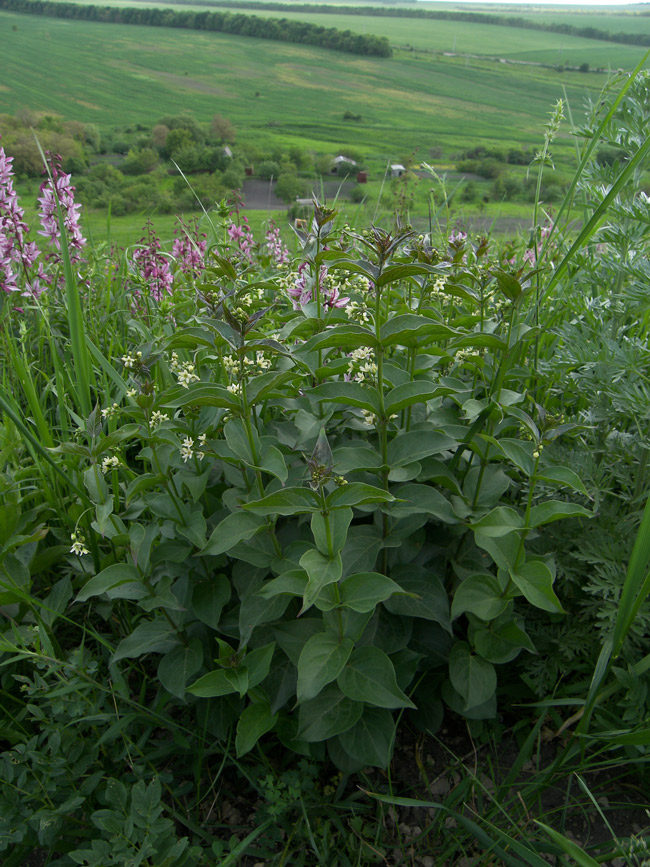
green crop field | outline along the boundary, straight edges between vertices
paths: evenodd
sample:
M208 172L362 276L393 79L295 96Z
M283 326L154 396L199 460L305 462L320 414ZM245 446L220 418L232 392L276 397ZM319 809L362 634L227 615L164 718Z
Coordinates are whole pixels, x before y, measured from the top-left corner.
M318 25L387 37L394 46L410 46L418 50L478 55L534 63L579 66L587 61L592 68L634 68L642 51L637 47L562 34L470 22L361 15L310 13L302 11L248 10L244 13L258 16L302 20ZM589 26L613 32L650 32L650 19L639 16L590 15L568 12L542 13L504 12L502 7L498 7L500 15L529 18L537 22L564 23L579 27ZM206 6L165 3L165 8L206 10ZM136 0L107 0L106 6L133 6ZM154 0L138 0L137 5L154 7L164 5ZM472 12L473 7L462 7Z
M304 145L327 153L345 144L357 146L371 155L394 158L419 148L425 158L430 146L442 146L446 152L481 141L534 146L540 141L542 126L553 103L565 92L578 116L590 88L594 94L605 81L600 74L561 73L542 68L401 52L391 59L364 58L307 47L212 33L62 20L2 13L0 19L4 74L0 89L0 112L14 112L25 106L106 127L132 123L155 123L163 114L191 110L202 121L219 112L230 118L243 137L253 139L263 147L271 141ZM344 122L345 110L361 115L361 122ZM506 30L513 40L521 31ZM641 54L625 48L636 58Z

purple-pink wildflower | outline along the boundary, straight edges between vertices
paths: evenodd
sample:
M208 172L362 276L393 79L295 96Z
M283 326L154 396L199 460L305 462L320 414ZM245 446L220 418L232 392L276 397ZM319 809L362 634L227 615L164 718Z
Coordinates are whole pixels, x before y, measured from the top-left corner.
M71 185L71 175L62 171L60 155L49 156L50 175L41 186L38 201L40 208L39 214L42 228L38 233L47 238L58 253L49 254L58 261L61 248L61 237L58 219L57 201L60 206L66 235L66 240L70 254L71 261L77 262L87 240L82 236L79 220L81 205L74 202L74 193L75 187Z
M250 261L252 261L252 251L254 242L250 227L246 217L241 217L241 223L238 224L231 220L227 227L227 232L232 241L236 241L241 254Z
M465 242L467 238L467 233L461 230L453 231L452 232L449 237L449 245L460 246Z
M141 277L146 284L150 295L155 301L159 302L165 293L172 294L173 278L168 258L161 251L161 243L149 220L145 227L146 232L140 240L140 244L133 252L132 259Z
M287 264L289 260L289 250L282 240L280 234L280 229L272 220L266 233L266 242L269 253L275 262L276 266L280 267Z
M176 260L180 273L193 278L198 278L205 268L204 257L207 245L206 234L199 235L197 222L195 220L191 226L186 225L181 218L177 218L177 225L174 231L176 236L172 248L172 255Z
M23 219L24 212L18 203L18 199L13 187L13 158L6 155L4 148L0 147L0 287L6 292L21 292L16 269L22 270L25 280L22 295L38 295L42 291L39 277L30 273L32 267L40 254L36 244L25 240L29 228ZM42 273L42 266L39 266L39 273Z

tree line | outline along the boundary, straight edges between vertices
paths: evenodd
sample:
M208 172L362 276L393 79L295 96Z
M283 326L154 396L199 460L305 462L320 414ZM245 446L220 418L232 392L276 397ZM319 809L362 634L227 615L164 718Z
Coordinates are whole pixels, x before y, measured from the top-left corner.
M234 9L261 9L266 11L297 12L304 14L359 15L368 16L443 20L457 21L550 32L596 40L643 46L650 46L650 34L621 32L615 33L589 26L582 27L558 22L537 22L521 17L465 12L396 7L349 6L312 3L281 3L268 0L190 0L160 0L161 3L186 4ZM650 11L638 14L650 15Z
M98 6L48 0L0 0L0 10L69 19L94 21L105 23L131 24L211 31L310 45L354 54L389 57L393 52L387 39L370 34L359 34L293 20L271 18L217 11L211 12L175 11L169 9Z

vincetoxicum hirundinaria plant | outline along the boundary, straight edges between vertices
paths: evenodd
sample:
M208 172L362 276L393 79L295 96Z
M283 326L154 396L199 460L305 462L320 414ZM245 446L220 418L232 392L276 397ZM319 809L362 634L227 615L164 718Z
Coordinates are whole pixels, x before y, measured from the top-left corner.
M198 290L200 309L177 323L162 347L146 341L123 349L124 398L106 400L91 448L71 444L60 449L72 479L78 479L94 508L93 531L103 539L100 569L88 571L79 555L76 603L104 619L116 644L110 663L121 668L142 657L156 659L159 682L173 700L190 703L208 732L223 739L236 724L236 754L243 755L269 732L299 754L331 757L342 770L389 763L394 737L394 712L408 710L420 726L435 729L445 704L471 719L495 716L498 666L535 649L524 627L529 606L560 614L552 553L541 554L545 525L562 517L590 515L583 505L538 494L553 488L587 494L575 472L552 461L553 441L571 431L528 397L523 363L536 331L523 321L532 292L532 272L506 270L485 239L474 246L459 234L441 251L407 230L392 235L376 227L358 235L334 229L336 214L318 205L295 268L265 275L238 251L213 250Z

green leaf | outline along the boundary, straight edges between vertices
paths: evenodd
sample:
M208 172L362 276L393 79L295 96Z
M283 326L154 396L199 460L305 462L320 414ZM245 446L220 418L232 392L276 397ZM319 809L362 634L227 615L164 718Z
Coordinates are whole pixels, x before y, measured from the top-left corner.
M337 682L344 695L374 706L389 708L409 707L416 708L410 700L398 687L394 668L389 657L379 648L372 646L356 648L338 677Z
M464 642L457 642L452 647L449 659L449 673L452 685L464 700L464 709L468 710L476 706L481 705L488 701L495 692L497 682L495 669L493 665L480 657L472 653L468 644Z
M187 646L178 645L170 650L160 661L157 672L159 680L167 691L180 698L184 698L186 684L189 678L197 672L201 666L203 659L203 649L199 639L193 638Z
M416 380L407 382L392 389L385 397L385 414L389 416L415 404L422 403L440 396L446 395L454 391L449 387L445 387L427 380Z
M510 575L514 583L529 602L538 608L555 613L564 613L561 603L553 591L553 575L548 567L543 561L531 560L518 567L516 571L511 568Z
M281 623L274 626L272 630L278 644L294 666L297 668L299 657L306 642L315 634L323 631L323 623L321 618L310 618L306 617Z
M393 517L402 518L411 515L427 514L445 523L456 524L460 522L449 501L443 494L431 485L419 484L407 484L395 490L398 500L390 507L390 513Z
M419 430L399 434L388 443L387 456L387 462L391 468L403 465L456 448L458 444L457 440L443 433L433 430Z
M244 664L248 670L248 688L251 689L260 684L267 676L270 670L271 664L275 649L276 643L272 642L262 647L257 648L249 652L245 657Z
M146 653L154 652L159 653L168 651L178 643L177 632L166 619L160 618L152 621L147 621L138 625L131 634L124 638L118 645L111 661L115 662L123 658L136 658Z
M524 630L522 618L516 616L512 619L499 622L505 618L500 618L488 624L484 627L472 629L471 640L478 654L490 662L497 664L503 664L509 662L518 656L523 647L534 654L535 648L530 638Z
M496 577L489 574L476 574L465 578L456 590L451 609L451 620L455 619L463 613L469 611L483 620L492 620L499 616L508 606L508 600L502 598L502 589Z
M300 706L298 738L310 742L318 742L342 733L354 726L361 716L364 706L362 701L353 700L345 696L334 683L326 687L316 698L304 703Z
M412 598L408 596L392 596L384 602L384 606L389 612L406 617L415 617L437 622L447 631L451 634L451 627L448 596L440 579L435 573L410 566L406 566L393 572L402 589L409 594L413 594L418 598Z
M213 629L218 629L223 607L229 601L231 594L231 585L229 580L224 574L218 574L209 580L194 584L192 592L192 611L199 620Z
M357 506L370 503L391 502L395 499L391 494L380 488L366 484L353 482L339 487L329 494L326 500L329 509L337 509L349 506Z
M259 469L272 475L280 480L284 484L288 477L288 472L283 454L274 446L270 446L263 449L263 457L259 464Z
M345 576L360 571L373 571L382 543L382 535L379 528L369 525L352 525L349 529L346 544L342 554L342 558Z
M249 752L255 745L261 736L272 729L278 718L278 714L272 714L268 700L249 704L241 714L237 726L235 743L237 759Z
M315 493L308 488L290 487L275 492L261 499L243 505L243 508L258 515L273 515L277 514L286 516L320 511L318 499Z
M531 476L534 470L535 462L533 457L533 453L535 446L533 442L506 438L496 439L485 437L495 443L512 464L518 468L525 476Z
M563 501L550 500L533 507L530 511L529 525L532 527L540 526L567 517L593 517L592 512L580 505Z
M316 546L321 553L328 557L330 552L335 553L341 550L345 545L349 526L353 516L352 508L332 509L325 517L321 512L312 513L311 528ZM329 527L330 540L328 544L328 525Z
M393 282L397 282L413 276L429 276L432 274L440 274L441 272L431 266L415 263L397 263L385 267L381 274L375 281L376 286L380 288Z
M236 689L228 678L226 670L222 669L218 669L205 674L186 689L187 692L200 697L217 697L235 693Z
M303 600L302 614L312 606L323 587L338 581L342 574L342 565L340 553L331 558L325 556L315 549L310 549L300 559L299 564L307 573L309 577Z
M190 405L219 407L240 410L239 401L234 399L232 394L224 386L206 383L193 383L187 388L180 386L171 389L163 394L158 402L160 407L169 407L178 408Z
M536 478L545 481L569 487L585 496L589 496L587 490L579 476L571 468L560 466L554 466L550 467L539 468Z
M441 342L455 336L458 332L447 326L429 319L424 316L415 314L403 314L391 318L381 326L380 337L382 345L385 347L397 344L409 347L417 346L418 338L427 338L433 342Z
M255 463L254 455L260 455L260 445L259 436L255 430L251 425L252 444L249 440L246 427L242 419L237 418L229 420L224 427L224 434L228 447L242 460L250 465Z
M308 394L308 398L322 401L333 402L364 409L376 414L380 412L380 407L377 392L374 388L370 388L359 383L350 381L351 382L337 382L325 383L311 389Z
M300 704L316 697L325 686L337 678L351 654L353 647L353 642L349 639L340 639L337 634L330 632L320 632L311 637L303 647L298 663L297 703Z
M232 513L222 520L213 531L205 547L199 552L199 556L216 556L226 552L240 542L250 539L266 523L260 515L242 511Z
M563 835L540 821L535 819L534 821L543 829L560 850L573 859L579 867L600 867L601 862L597 861L585 852L580 846Z
M387 709L372 707L366 707L359 721L352 727L338 737L338 741L347 754L363 766L374 766L382 768L387 768L391 758L395 728L395 724L391 713Z
M272 371L265 374L258 375L249 380L247 388L247 401L250 406L264 401L273 396L278 389L286 382L296 376L295 370L289 370L280 372ZM286 396L282 393L282 397Z
M471 526L474 531L478 531L484 536L494 538L505 536L523 527L523 520L521 516L517 511L510 507L498 506L490 511L487 515L474 522Z
M88 581L77 595L75 602L82 602L94 596L106 593L112 599L116 598L131 599L141 599L148 595L148 591L143 583L137 570L134 566L126 564L114 564L103 570Z
M270 581L265 582L255 594L269 600L279 595L303 596L305 591L308 579L307 573L301 569L294 569L287 572Z
M489 553L495 563L499 568L507 571L517 565L519 558L521 545L519 532L514 532L498 537L484 534L476 530L475 535L476 545Z
M315 335L295 350L294 354L300 356L321 349L334 347L349 348L371 347L376 348L378 344L375 336L369 329L359 325L340 325Z
M365 470L374 470L380 468L382 463L381 456L378 451L368 444L361 444L353 446L347 446L334 449L333 454L333 471L337 474L342 475L346 475L351 472Z
M378 603L383 602L396 594L404 594L405 592L402 587L383 574L372 572L364 572L351 575L340 583L339 588L341 606L348 608L360 613L372 612Z

